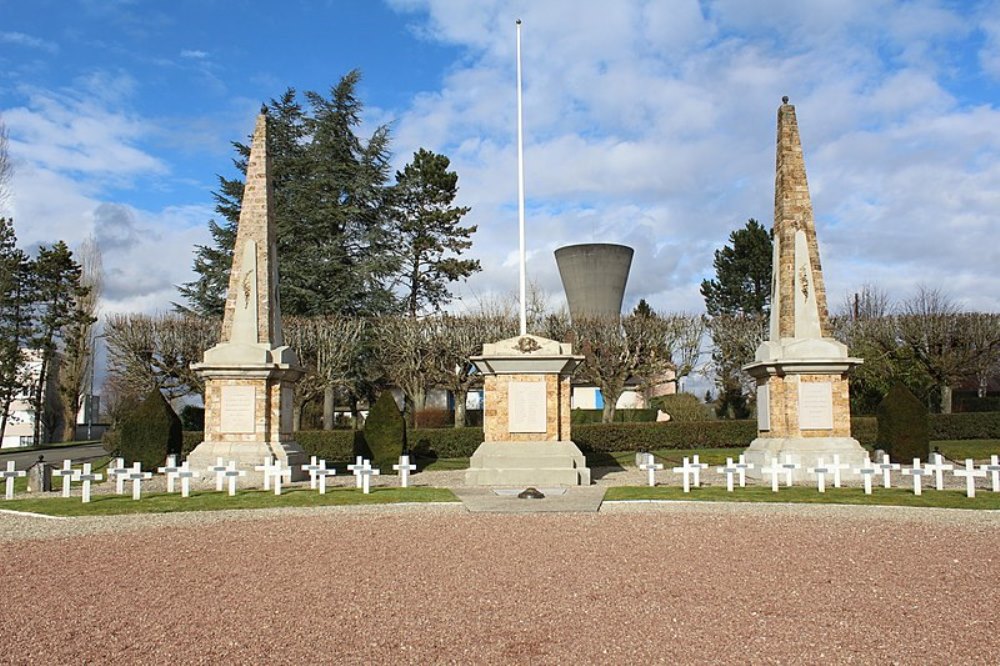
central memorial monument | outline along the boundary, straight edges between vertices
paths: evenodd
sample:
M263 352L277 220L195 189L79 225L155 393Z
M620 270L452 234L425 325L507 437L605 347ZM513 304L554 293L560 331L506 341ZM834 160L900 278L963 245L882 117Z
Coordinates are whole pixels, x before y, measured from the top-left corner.
M863 361L849 356L847 347L832 337L816 232L794 106L785 97L778 111L772 282L769 337L757 349L754 361L743 368L757 380L758 436L746 451L747 461L754 463L757 473L775 457L783 460L787 454L804 467L813 467L821 456L828 464L836 453L842 462L855 466L863 462L866 452L851 435L848 372Z
M220 343L204 352L203 362L192 366L205 380L205 440L194 449L187 459L192 468L203 468L216 463L217 458L233 462L250 476L260 476L253 468L271 456L291 468L293 481L305 477L301 468L306 456L294 440L292 424L294 384L303 374L294 351L283 344L282 325L278 292L278 268L270 164L267 146L267 117L265 109L257 118L246 173L246 181L234 250Z
M590 485L590 473L583 455L570 438L570 418L571 376L584 357L573 354L571 345L532 335L524 335L484 346L482 355L471 359L484 377L484 441L472 456L465 480L467 485Z

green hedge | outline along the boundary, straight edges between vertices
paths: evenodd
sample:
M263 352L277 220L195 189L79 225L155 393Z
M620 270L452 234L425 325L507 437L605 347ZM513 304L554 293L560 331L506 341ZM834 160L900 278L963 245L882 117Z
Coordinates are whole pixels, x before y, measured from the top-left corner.
M756 422L752 420L718 420L699 422L577 424L573 425L573 439L584 452L606 452L661 448L681 449L707 447L741 448L747 446L756 436ZM484 439L482 428L458 428L414 429L408 433L408 444L417 454L445 458L470 456ZM1000 412L994 413L931 414L931 440L1000 439ZM297 432L295 438L308 455L314 455L332 462L352 460L356 451L363 450L363 432L349 430L311 430ZM875 417L853 417L852 422L852 436L869 448L875 447L877 421ZM203 432L184 431L183 455L187 455L203 438ZM103 438L105 450L116 451L119 434L115 431L107 431Z
M966 413L942 414L930 414L930 440L1000 439L1000 412L968 412Z
M651 422L656 422L657 409L616 409L614 417L614 423ZM584 424L601 423L603 416L603 410L599 409L582 409L579 408L571 410L571 424Z

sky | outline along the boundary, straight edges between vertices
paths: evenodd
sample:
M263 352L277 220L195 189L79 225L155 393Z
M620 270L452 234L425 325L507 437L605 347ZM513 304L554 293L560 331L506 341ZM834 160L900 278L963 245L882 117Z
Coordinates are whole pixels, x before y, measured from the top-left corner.
M448 155L459 176L459 203L473 208L464 221L478 226L471 252L484 270L456 288L455 310L517 292L515 18L522 18L528 275L555 308L563 301L553 250L564 245L589 242L623 243L636 249L624 307L644 298L660 312L702 312L699 283L713 276L712 255L749 217L772 223L776 110L785 94L797 110L829 299L835 312L865 283L877 285L896 301L911 297L920 285L940 288L965 309L1000 312L1000 2L863 0L533 0L314 0L254 1L226 0L0 0L0 116L8 129L15 170L12 195L0 213L13 217L20 244L27 249L62 239L75 247L92 234L102 249L106 272L102 312L161 312L179 299L175 285L191 280L195 245L208 243L218 175L234 176L232 141L246 141L261 103L292 88L326 92L349 70L360 69L365 132L390 124L394 168L401 168L421 146Z

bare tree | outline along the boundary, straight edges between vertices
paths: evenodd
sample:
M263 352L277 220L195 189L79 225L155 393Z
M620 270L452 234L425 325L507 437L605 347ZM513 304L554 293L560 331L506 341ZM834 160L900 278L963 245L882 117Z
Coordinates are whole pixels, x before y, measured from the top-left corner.
M301 364L306 368L306 376L296 384L296 428L301 422L301 412L304 405L320 396L331 400L336 389L344 389L350 393L357 393L358 370L364 361L361 357L365 341L366 323L363 318L342 316L323 316L319 317L291 317L284 320L285 341L296 351ZM327 427L332 427L332 417L323 424Z
M115 314L106 318L104 327L109 357L109 373L115 376L122 394L145 395L155 388L160 388L168 399L191 394L204 395L204 382L191 368L192 363L201 362L204 351L218 342L221 327L218 321L209 318L178 314L161 315Z
M976 314L961 313L951 298L938 289L920 285L915 296L903 302L897 320L898 337L904 352L927 373L940 393L941 413L952 413L952 388L969 376L974 374L981 355L988 354L995 349L990 343L975 345L971 339L972 329L976 326Z
M748 398L753 397L756 381L741 368L754 359L756 349L764 339L768 321L767 316L762 314L737 314L735 315L718 315L709 319L708 328L713 343L712 366L720 396L722 411L733 417L742 417L748 415L749 411L746 406Z
M74 319L75 324L69 327L64 343L59 371L59 383L58 388L62 406L63 441L71 441L75 436L75 424L80 409L82 395L90 393L88 383L94 370L94 325L97 320L97 311L103 283L103 267L101 251L92 235L82 243L76 254L81 268L81 284L86 290L74 304L78 314Z
M466 403L468 392L482 382L482 376L475 372L470 358L482 352L483 344L500 340L516 334L517 323L514 318L502 315L471 314L460 316L442 316L440 329L442 341L436 360L441 386L451 391L455 401L454 427L464 427L466 418Z
M408 426L414 427L416 413L423 410L428 389L440 384L443 379L439 362L441 351L446 345L441 317L416 318L386 316L371 321L376 342L375 351L379 366L389 382L401 389L404 394L404 411Z
M839 316L862 320L886 317L892 313L893 305L888 293L880 287L871 283L864 283L859 290L846 296L840 308Z
M671 351L668 345L667 321L657 316L631 314L623 318L616 317L579 317L573 321L572 329L577 345L577 351L585 356L585 362L577 374L584 380L592 383L600 388L604 401L602 421L608 423L613 422L617 402L624 390L628 378L634 378L641 384L646 384L672 367Z

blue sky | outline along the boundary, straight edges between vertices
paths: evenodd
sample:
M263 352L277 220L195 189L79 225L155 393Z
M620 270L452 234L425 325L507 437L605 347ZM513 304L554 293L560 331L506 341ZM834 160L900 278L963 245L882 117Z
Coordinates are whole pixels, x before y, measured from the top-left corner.
M514 18L523 18L529 275L557 306L562 296L552 250L572 242L623 242L637 249L625 305L646 297L660 311L700 311L698 284L712 273L712 252L751 216L769 224L772 219L775 117L782 94L797 106L830 300L835 308L866 281L878 284L897 300L909 297L919 283L940 286L966 308L1000 311L1000 223L1000 7L997 3L869 0L615 0L537 0L533 2L434 0L253 2L105 0L0 0L0 116L8 127L16 170L12 196L1 212L13 216L22 245L97 237L108 270L104 312L167 310L177 295L173 286L190 279L194 244L207 242L216 174L232 175L230 141L246 139L260 103L290 87L325 91L350 69L360 68L368 127L391 122L396 167L421 146L448 154L460 176L461 201L473 209L467 221L480 225L473 250L485 270L460 288L457 308L513 292L516 286Z

